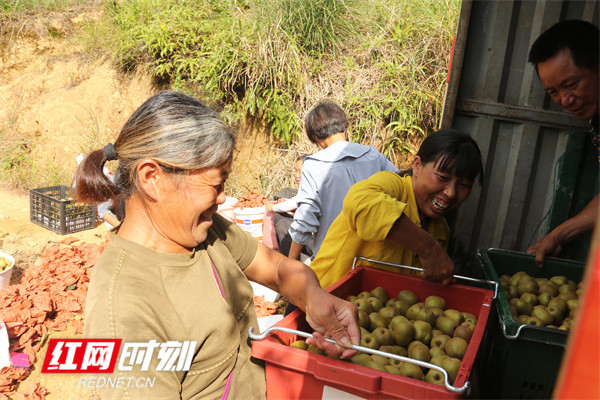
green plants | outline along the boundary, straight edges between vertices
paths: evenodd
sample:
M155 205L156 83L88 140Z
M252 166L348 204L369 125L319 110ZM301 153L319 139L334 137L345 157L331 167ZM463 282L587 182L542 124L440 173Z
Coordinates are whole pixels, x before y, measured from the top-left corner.
M299 138L300 122L308 106L318 99L309 93L319 93L322 82L330 82L343 97L342 106L347 110L353 125L351 139L376 144L389 155L408 150L406 143L434 129L439 111L451 42L458 13L459 1L429 2L418 0L401 1L345 0L283 0L275 3L263 0L251 0L241 3L231 0L219 2L209 1L141 0L108 5L109 29L105 29L113 58L128 70L144 65L158 78L184 90L193 91L219 106L237 121L252 117L264 120L273 136L287 144Z

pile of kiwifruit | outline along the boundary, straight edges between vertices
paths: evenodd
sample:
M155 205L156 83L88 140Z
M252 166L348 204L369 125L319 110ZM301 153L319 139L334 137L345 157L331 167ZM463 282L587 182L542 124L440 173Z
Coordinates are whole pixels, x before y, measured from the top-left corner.
M384 288L378 287L370 291L364 291L355 296L351 295L346 299L356 305L359 310L359 323L361 331L361 346L370 348L434 364L447 371L450 383L455 381L460 365L476 326L477 319L474 315L454 309L446 309L446 300L438 296L429 296L422 301L410 290L401 290L396 297L389 298ZM349 360L354 363L382 371L413 378L444 386L444 376L439 371L420 367L415 364L381 356L359 352ZM326 355L322 350L314 346L308 346L303 339L292 343L291 346L319 354Z
M12 261L7 258L3 257L0 257L0 272L3 272L8 269L12 266Z
M521 323L548 327L568 331L571 327L577 309L582 287L582 282L577 283L562 276L554 276L550 278L533 278L523 271L520 271L511 276L506 274L501 276L499 280L502 285L508 300L511 313L515 321Z

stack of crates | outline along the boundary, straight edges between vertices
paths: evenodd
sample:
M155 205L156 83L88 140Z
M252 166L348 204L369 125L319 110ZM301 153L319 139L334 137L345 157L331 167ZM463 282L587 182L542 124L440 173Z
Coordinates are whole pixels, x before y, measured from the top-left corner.
M70 198L70 188L65 185L58 185L49 187L34 189L30 189L30 221L36 224L53 231L62 235L89 229L94 228L96 224L96 206L76 203Z
M478 360L478 385L482 397L498 399L544 399L551 398L569 332L553 328L521 324L513 319L504 290L500 286L498 298L494 301L487 330L481 347L482 353ZM535 278L550 278L554 276L563 276L578 283L583 278L584 264L573 261L551 258L546 259L545 266L541 269L537 267L534 255L498 249L479 250L479 261L487 279L498 282L501 275L513 275L520 270Z

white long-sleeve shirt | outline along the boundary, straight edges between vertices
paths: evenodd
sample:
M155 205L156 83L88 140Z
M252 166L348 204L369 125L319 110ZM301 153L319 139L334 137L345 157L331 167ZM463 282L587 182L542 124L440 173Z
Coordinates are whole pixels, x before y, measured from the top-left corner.
M298 206L298 196L295 196L282 202L277 203L273 205L273 212L282 212L280 213L289 212L296 210Z

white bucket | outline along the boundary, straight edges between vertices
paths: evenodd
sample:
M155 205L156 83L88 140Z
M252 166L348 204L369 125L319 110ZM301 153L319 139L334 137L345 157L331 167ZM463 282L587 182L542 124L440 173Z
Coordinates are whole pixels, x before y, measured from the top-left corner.
M11 277L13 268L15 264L15 260L13 256L0 252L0 258L4 258L9 260L11 263L10 267L1 272L0 273L0 289L4 288L10 284Z
M233 212L235 219L236 224L241 227L244 231L248 232L260 242L262 242L262 234L263 218L265 211L265 205L260 207L246 208L234 208Z
M234 207L234 205L238 202L238 198L226 196L226 199L224 203L219 205L218 208L217 212L231 222L235 222L235 218L233 213Z

